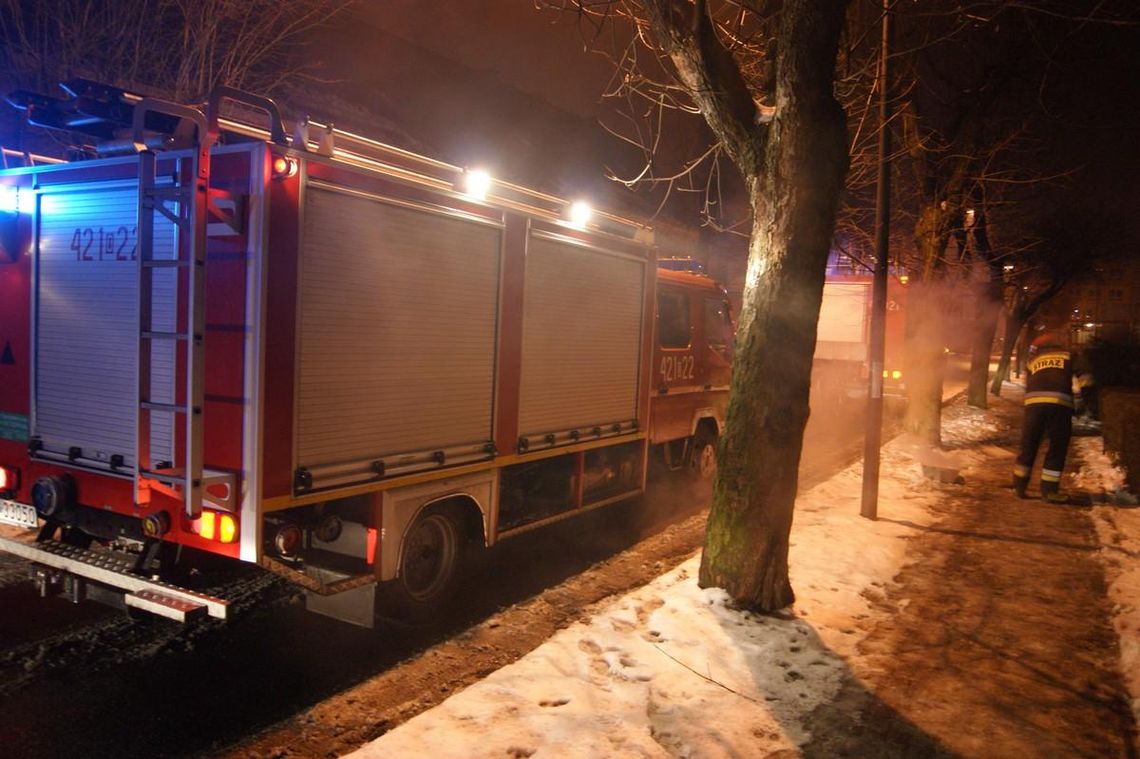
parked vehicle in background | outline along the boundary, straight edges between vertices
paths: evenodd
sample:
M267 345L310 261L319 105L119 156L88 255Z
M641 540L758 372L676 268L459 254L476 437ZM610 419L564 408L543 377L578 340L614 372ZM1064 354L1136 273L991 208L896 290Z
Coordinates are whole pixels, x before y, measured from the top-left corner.
M824 286L817 332L817 340L813 370L813 391L818 392L824 401L842 401L866 397L869 377L868 363L872 306L872 280L870 274L829 274ZM906 297L905 277L891 277L888 281L885 334L884 396L903 398L906 388L903 365L905 345Z

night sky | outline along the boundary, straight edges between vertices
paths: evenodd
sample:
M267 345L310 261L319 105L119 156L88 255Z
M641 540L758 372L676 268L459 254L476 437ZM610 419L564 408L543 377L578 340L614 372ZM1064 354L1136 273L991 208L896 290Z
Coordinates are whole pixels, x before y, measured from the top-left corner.
M447 0L388 0L383 3L367 3L349 14L337 35L348 29L352 44L329 47L331 69L343 68L355 91L389 109L409 131L454 162L497 164L500 170L561 193L606 192L605 182L597 179L604 166L632 172L640 165L636 154L596 127L598 121L621 127L615 101L600 98L612 73L612 65L599 54L584 49L590 29L569 14L535 10L532 3L510 0L458 3ZM1055 60L1042 73L1039 90L1026 94L1026 116L1033 121L1033 141L1041 173L1067 172L1064 191L1083 201L1087 197L1140 218L1140 77L1140 26L1059 20L1042 17L1036 21L1062 31L1059 38L1026 41ZM672 149L692 153L703 148L708 133L696 122ZM1140 243L1140 223L1121 234ZM679 219L692 212L692 204L677 209ZM1140 11L1131 13L1140 24Z

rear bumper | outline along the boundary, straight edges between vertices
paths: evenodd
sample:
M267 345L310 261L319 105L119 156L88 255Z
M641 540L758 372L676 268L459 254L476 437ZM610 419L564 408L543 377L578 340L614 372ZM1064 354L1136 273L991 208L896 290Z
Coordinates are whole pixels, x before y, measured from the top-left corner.
M51 575L68 576L93 583L121 594L124 605L182 622L206 615L219 619L227 618L228 605L227 601L134 574L132 561L107 552L96 552L54 541L31 543L0 537L0 550L33 562L41 578Z

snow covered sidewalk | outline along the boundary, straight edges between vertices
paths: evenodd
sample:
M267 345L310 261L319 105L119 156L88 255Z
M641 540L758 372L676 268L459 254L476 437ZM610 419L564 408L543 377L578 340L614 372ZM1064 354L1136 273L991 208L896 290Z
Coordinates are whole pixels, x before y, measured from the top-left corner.
M1011 406L1003 400L996 411L984 412L958 405L945 415L943 441L962 465L968 486L930 482L904 444L892 443L884 450L879 522L859 518L860 464L800 495L792 534L791 571L797 598L792 618L763 617L731 609L722 591L698 589L696 556L645 587L601 606L589 620L561 631L536 650L361 748L355 757L598 757L832 755L844 742L818 732L859 732L861 721L885 713L896 723L885 740L906 742L901 753L975 755L969 748L988 745L984 734L964 742L938 732L944 725L877 698L873 682L889 668L875 642L910 601L893 582L908 561L908 545L916 540L955 538L954 530L937 531L965 496L982 500L1009 476ZM1038 502L1018 502L1009 490L993 497L1018 508L1045 508ZM956 582L952 566L930 566L944 584ZM1130 521L1115 543L1140 537L1140 525ZM1079 545L1070 560L1095 563L1096 554ZM1089 510L1066 518L1076 530L1089 522ZM967 538L991 538L969 531L957 538L967 552L974 550ZM1092 477L1112 478L1112 466L1106 459ZM1108 684L1103 698L1113 701L1117 691ZM997 557L1019 545L996 546ZM1131 726L1122 724L1118 732L1130 736ZM1034 642L1019 639L1011 650ZM1102 754L1113 755L1119 741Z

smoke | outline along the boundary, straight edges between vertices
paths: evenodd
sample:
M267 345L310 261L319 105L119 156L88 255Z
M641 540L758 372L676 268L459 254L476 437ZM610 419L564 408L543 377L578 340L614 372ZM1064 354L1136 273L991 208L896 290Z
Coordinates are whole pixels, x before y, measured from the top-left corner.
M951 272L944 279L930 282L911 282L906 288L904 359L904 369L909 407L907 425L910 430L923 436L929 444L936 445L940 439L938 422L942 399L942 390L948 371L978 350L984 353L978 367L979 374L984 371L1000 342L993 337L995 322L1000 317L1000 305L986 302L984 273L963 277ZM984 382L989 377L979 376Z

